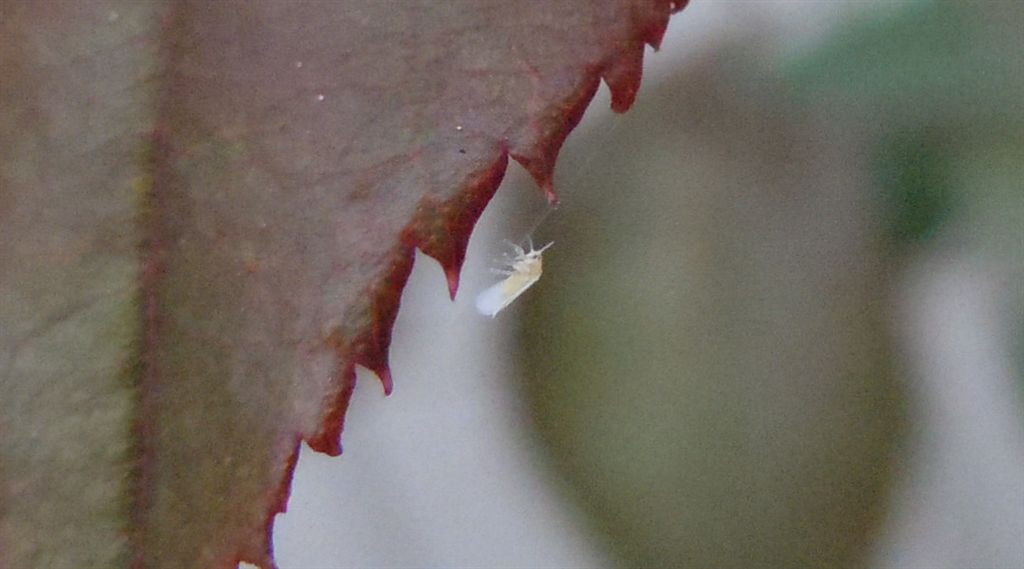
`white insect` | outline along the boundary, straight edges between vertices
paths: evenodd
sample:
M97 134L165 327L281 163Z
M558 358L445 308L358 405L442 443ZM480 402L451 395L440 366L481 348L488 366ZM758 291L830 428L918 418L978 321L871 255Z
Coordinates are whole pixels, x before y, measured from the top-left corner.
M540 279L542 272L542 253L551 246L553 242L544 246L538 250L534 250L531 243L529 252L515 244L510 243L513 249L514 257L506 254L507 268L497 269L492 269L492 271L505 277L502 281L495 284L480 293L476 299L476 308L483 315L494 317Z

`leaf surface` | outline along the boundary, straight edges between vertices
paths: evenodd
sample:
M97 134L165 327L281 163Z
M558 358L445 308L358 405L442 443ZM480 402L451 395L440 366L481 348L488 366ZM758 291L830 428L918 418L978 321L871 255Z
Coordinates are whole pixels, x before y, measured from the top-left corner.
M95 2L3 3L0 15L0 104L0 394L0 566L233 567L240 559L273 567L269 533L274 513L283 510L299 443L336 455L357 364L374 370L391 391L386 350L415 247L441 262L453 297L471 229L500 182L510 156L527 168L553 201L551 178L557 151L603 79L612 88L614 109L628 109L638 88L644 45L657 45L671 12L683 6L675 0L407 2L185 1L165 3Z

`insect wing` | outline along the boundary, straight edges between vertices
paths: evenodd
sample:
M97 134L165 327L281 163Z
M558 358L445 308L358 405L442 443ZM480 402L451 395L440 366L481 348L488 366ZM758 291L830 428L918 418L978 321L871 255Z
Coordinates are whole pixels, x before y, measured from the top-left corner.
M491 286L483 291L477 296L475 304L477 310L480 314L492 317L492 318L511 301L504 298L502 287L505 281L502 281Z
M539 280L539 275L533 274L514 273L502 281L495 284L481 292L476 299L476 308L481 314L493 317L499 312L510 304L531 286Z

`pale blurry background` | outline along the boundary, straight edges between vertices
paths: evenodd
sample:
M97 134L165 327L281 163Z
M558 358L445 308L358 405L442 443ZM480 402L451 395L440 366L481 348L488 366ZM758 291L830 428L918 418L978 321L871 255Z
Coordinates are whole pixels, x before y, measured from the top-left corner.
M429 258L419 256L396 324L392 361L397 389L385 400L375 377L362 374L345 428L345 454L337 460L303 450L287 514L276 519L275 546L281 568L388 567L859 567L903 569L1024 568L1024 96L1024 10L1019 2L697 1L673 19L661 52L647 57L645 82L634 110L612 117L603 91L563 150L556 181L564 202L532 235L539 244L554 239L540 283L494 321L475 314L471 298L494 278L486 271L505 238L519 240L544 213L543 198L515 165L474 235L457 302L448 301L442 270Z

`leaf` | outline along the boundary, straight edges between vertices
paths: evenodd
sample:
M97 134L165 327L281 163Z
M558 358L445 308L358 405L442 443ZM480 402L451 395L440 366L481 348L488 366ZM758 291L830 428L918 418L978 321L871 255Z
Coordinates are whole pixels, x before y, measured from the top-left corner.
M0 567L233 567L240 559L273 567L269 530L275 513L283 510L300 440L330 455L340 453L339 435L358 364L374 370L391 391L386 350L415 247L441 262L453 297L471 228L501 181L509 156L523 164L553 200L551 178L557 151L604 77L613 92L613 109L627 110L636 94L645 44L656 46L679 0L578 0L571 2L299 2L290 0L145 2L19 2L0 4L0 184Z

